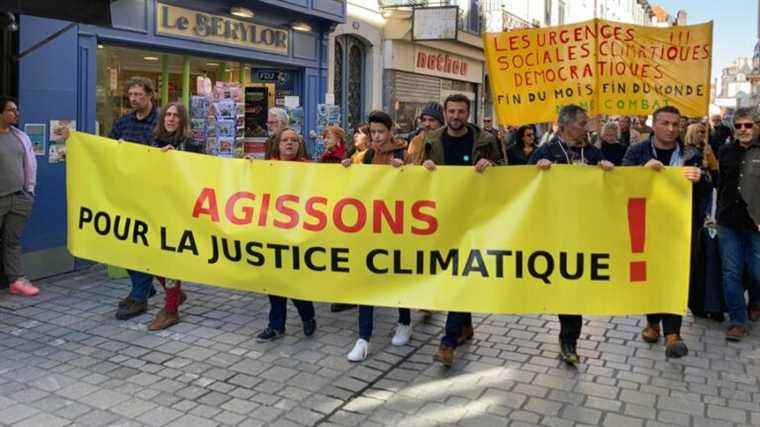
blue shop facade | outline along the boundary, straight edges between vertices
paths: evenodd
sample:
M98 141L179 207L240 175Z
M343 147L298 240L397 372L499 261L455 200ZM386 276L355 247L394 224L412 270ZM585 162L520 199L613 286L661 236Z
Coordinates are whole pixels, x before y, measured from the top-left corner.
M327 40L334 27L345 20L345 0L228 0L212 1L190 0L117 0L112 3L112 28L80 24L71 26L69 22L21 15L19 30L19 51L33 50L21 58L18 67L18 90L22 129L27 125L39 132L43 123L46 146L36 158L39 164L36 204L23 236L24 265L30 277L37 278L74 270L85 263L74 259L66 250L66 162L50 158L49 143L56 126L75 120L77 130L107 136L114 121L129 110L125 84L130 77L139 76L151 78L157 86L156 106L171 101L188 102L207 81L213 87L220 83L267 87L274 105L298 102L303 109L302 129L305 136L316 127L317 104L323 103L327 82ZM35 48L39 44L64 29L63 33Z

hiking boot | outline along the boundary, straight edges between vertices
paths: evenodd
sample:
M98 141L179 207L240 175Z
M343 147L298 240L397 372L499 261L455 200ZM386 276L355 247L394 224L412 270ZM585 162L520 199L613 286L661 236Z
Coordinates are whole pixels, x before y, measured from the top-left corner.
M312 320L303 321L303 331L305 336L308 337L312 336L315 333L317 325L315 319L310 319Z
M284 335L284 331L278 331L268 327L256 336L256 341L262 343L266 342L270 342L283 337Z
M679 334L670 334L666 336L666 357L671 358L680 358L688 355L688 349Z
M577 353L576 343L572 343L564 342L560 341L560 356L563 361L568 364L574 365L579 363L579 357Z
M434 361L439 362L448 368L452 366L454 362L454 353L455 349L454 348L442 343L439 347L438 352L433 356Z
M644 329L641 334L642 339L646 342L651 344L655 344L659 341L660 333L660 325L655 325L648 323Z
M458 345L461 345L472 339L474 335L474 331L473 326L471 324L463 326L460 334L457 338L457 341Z
M120 303L116 313L116 318L119 320L127 320L138 316L143 314L147 312L147 301L139 302L134 300L130 297L128 297L122 301L123 305Z
M163 309L157 313L152 322L148 325L147 329L150 331L156 331L166 329L174 325L179 322L179 316L177 312L170 313Z
M733 325L726 331L726 340L738 342L744 338L749 335L749 325Z
M24 277L19 278L9 285L9 289L10 293L15 295L30 296L35 296L39 293L39 289L32 284L29 280Z
M757 305L753 304L748 306L748 316L750 321L755 322L759 320L760 320L760 305Z
M330 307L330 311L333 313L336 313L349 310L354 308L357 306L354 304L333 303Z

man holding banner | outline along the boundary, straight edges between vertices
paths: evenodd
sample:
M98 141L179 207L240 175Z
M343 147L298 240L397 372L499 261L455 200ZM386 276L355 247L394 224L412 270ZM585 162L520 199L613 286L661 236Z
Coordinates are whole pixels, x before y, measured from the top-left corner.
M502 157L497 139L490 133L479 129L475 126L467 122L470 112L471 102L464 94L451 94L444 102L443 107L447 125L427 133L423 145L424 157L423 166L430 171L434 171L437 165L464 166L474 165L477 172L483 172L487 168L499 162ZM441 341L438 352L434 356L434 360L439 362L448 367L453 364L455 348L473 338L474 332L471 313L449 312L445 327L445 334Z
M109 135L110 139L122 140L145 145L150 145L153 140L153 132L158 121L158 113L152 101L155 91L153 82L149 79L142 77L134 77L126 83L130 105L133 111L123 116L115 123ZM128 270L132 285L132 289L129 295L119 302L116 314L116 318L120 320L127 320L147 312L147 300L156 293L153 283L154 276L140 271Z
M702 163L702 154L694 147L685 146L679 138L681 115L677 108L668 106L657 109L653 114L653 133L648 140L632 145L628 150L623 160L623 166L643 166L660 172L666 165L676 167L687 166L684 170L684 177L694 183L700 182L702 174L699 168ZM672 358L679 358L688 355L688 349L680 335L682 316L673 313L647 314L647 325L642 332L642 338L645 342L653 344L659 341L661 330L660 323L666 339L666 356Z
M546 171L550 169L552 164L597 165L606 171L614 170L614 164L604 159L601 151L586 141L588 129L588 116L585 110L579 106L571 104L561 108L557 121L559 130L557 134L552 140L538 148L530 158L529 163L537 165L539 169ZM581 315L559 314L560 332L559 338L561 358L568 364L576 364L580 361L577 352L577 342L580 336L583 320Z

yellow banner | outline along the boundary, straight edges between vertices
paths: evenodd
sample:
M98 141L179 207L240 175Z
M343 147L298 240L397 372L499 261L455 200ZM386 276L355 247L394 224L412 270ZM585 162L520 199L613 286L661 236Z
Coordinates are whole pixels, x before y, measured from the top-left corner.
M677 167L659 173L643 168L620 168L606 173L596 167L556 166L543 173L532 167L494 167L479 175L471 167L440 167L433 173L419 166L400 167L357 165L347 168L337 165L227 159L180 152L170 152L75 132L67 142L68 248L75 256L177 279L249 291L282 295L307 300L492 313L571 313L614 315L660 312L684 313L687 301L689 261L691 188Z
M633 115L648 115L658 108L668 105L676 106L684 116L695 117L707 116L710 93L710 75L712 52L712 22L696 25L661 28L641 26L597 19L571 25L483 34L492 98L500 123L517 125L555 121L560 107L567 104L579 104L592 114Z

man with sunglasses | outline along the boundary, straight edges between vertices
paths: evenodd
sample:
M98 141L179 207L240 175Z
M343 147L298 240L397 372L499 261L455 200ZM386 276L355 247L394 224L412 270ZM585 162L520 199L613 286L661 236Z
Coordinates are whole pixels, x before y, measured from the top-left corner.
M684 177L694 183L702 183L702 175L700 167L702 163L702 154L697 148L685 145L680 139L681 116L679 110L672 106L666 106L656 110L653 114L652 134L648 139L629 147L623 160L623 166L642 166L658 171L663 170L665 166L684 167ZM651 344L658 343L661 333L661 324L666 340L666 357L673 358L685 357L688 353L688 349L680 335L682 316L668 313L647 314L647 325L642 332L641 336L644 341ZM656 285L667 287L666 283Z
M724 294L731 324L726 333L726 339L732 341L740 341L749 334L749 321L757 321L760 317L760 289L757 289L760 278L760 199L757 194L760 190L760 143L755 135L758 126L754 121L754 115L750 109L739 109L734 116L733 120L735 131L734 140L719 149L719 175L717 219L723 274ZM752 275L751 286L755 288L749 290L749 306L745 302L743 276L745 269Z

